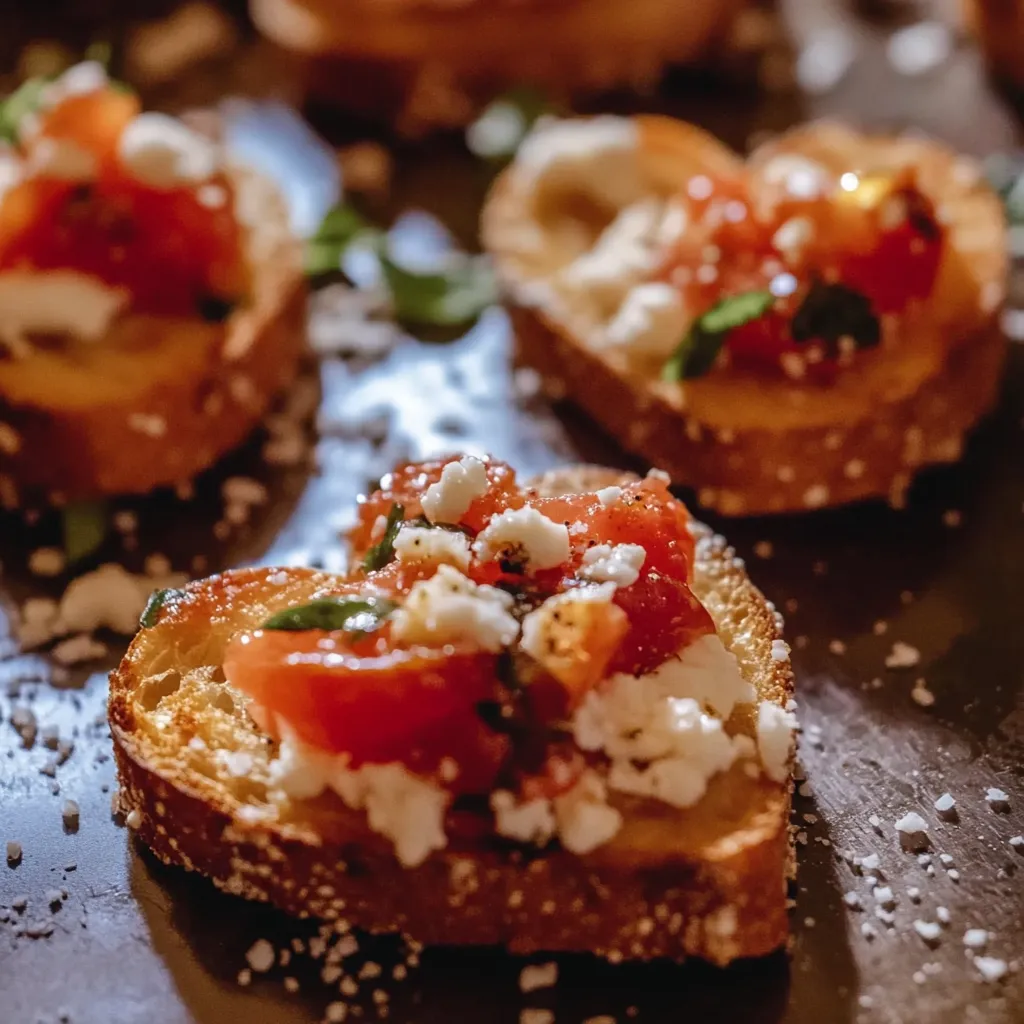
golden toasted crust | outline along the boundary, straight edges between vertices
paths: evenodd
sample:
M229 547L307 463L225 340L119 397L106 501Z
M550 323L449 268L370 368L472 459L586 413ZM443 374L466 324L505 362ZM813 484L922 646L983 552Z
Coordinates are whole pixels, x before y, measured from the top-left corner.
M305 335L306 295L301 243L290 234L284 202L270 183L249 171L234 171L235 185L259 211L260 222L249 224L252 283L251 301L219 325L193 318L162 318L132 314L119 318L102 341L70 344L58 350L40 349L24 359L0 359L0 504L12 505L71 500L121 493L139 493L189 480L243 440L261 420L272 398L294 378Z
M481 102L513 86L533 84L552 97L654 80L667 63L692 61L723 36L742 0L709 0L699 3L680 3L676 0L638 0L628 5L616 0L471 0L454 4L436 0L251 0L252 16L263 33L289 49L313 57L311 87L321 97L377 115L399 115L450 124L466 122Z
M536 241L547 228L536 220L515 164L498 181L483 211L482 238L495 260L510 305L521 360L539 370L550 394L578 403L625 447L669 472L675 482L696 488L701 504L725 514L755 514L799 510L881 496L899 504L914 473L924 465L958 460L966 433L995 402L1006 343L999 326L1006 267L1005 227L999 202L970 162L925 139L867 139L837 125L821 124L799 129L761 148L750 159L755 167L786 151L833 163L847 158L870 165L877 157L918 167L920 187L932 197L946 225L947 243L932 301L905 317L899 337L888 337L881 349L859 354L833 385L822 386L724 368L679 385L660 381L656 365L641 365L621 350L589 344L603 329L602 314L578 297L567 296L557 282L557 272L578 253L537 250ZM640 118L640 158L653 195L671 196L695 173L729 173L738 160L693 126L663 118Z
M184 600L163 612L157 626L141 631L111 679L109 712L121 785L121 806L142 838L163 861L202 872L227 891L276 904L293 913L343 919L371 931L399 930L429 944L504 944L514 952L588 950L614 958L701 957L717 963L768 953L784 944L787 934L784 892L791 854L787 831L791 786L749 776L738 767L713 779L704 800L686 811L639 798L615 798L626 822L614 840L583 857L557 849L530 851L497 842L451 838L448 847L411 871L399 866L390 843L368 829L364 814L347 809L334 795L280 805L267 817L266 766L274 750L244 713L244 698L224 684L218 669L225 644L238 630L258 624L272 611L331 591L332 577L309 570L241 570L190 585ZM784 705L793 692L789 662L772 659L772 643L780 637L781 622L724 543L700 530L694 589L710 610L722 638L761 697ZM621 478L612 471L580 468L540 480L546 491L568 491L607 484ZM245 753L245 778L231 776L210 749ZM750 732L749 719L731 725Z
M997 76L1019 89L1024 86L1024 7L1016 0L962 0L965 20L971 30L977 35L989 64Z

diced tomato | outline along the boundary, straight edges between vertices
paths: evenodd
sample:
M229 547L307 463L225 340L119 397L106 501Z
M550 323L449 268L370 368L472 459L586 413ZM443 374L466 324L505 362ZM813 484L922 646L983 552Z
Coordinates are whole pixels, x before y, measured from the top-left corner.
M201 202L196 187L153 190L126 173L118 159L118 143L123 130L141 109L137 95L111 87L68 97L44 114L39 127L24 143L27 159L49 139L70 141L97 157L96 179L77 183L35 174L6 191L0 203L0 269L75 270L131 292L133 309L145 313L221 319L233 303L245 299L249 289L243 234L236 218L231 182L221 173L206 184L206 202Z
M483 727L475 709L477 702L493 698L496 682L495 657L478 651L428 648L388 649L386 638L375 639L372 635L352 645L339 635L315 630L299 632L271 630L244 634L231 641L223 664L227 680L251 696L262 708L281 716L303 741L321 750L351 755L351 765L400 761L424 773L437 772L444 758L452 758L460 769L454 785L461 792L488 791L507 751L507 740Z
M80 186L30 178L7 194L0 209L0 270L18 266L41 270L74 269L97 277L110 285L126 287L132 295L134 309L157 314L197 316L208 299L240 300L248 288L240 232L229 201L220 209L203 208L192 189L156 192L129 181ZM225 197L230 197L228 182L221 182Z
M445 465L459 460L462 456L454 455L420 462L402 464L382 479L379 488L362 501L359 508L359 521L348 537L355 556L359 557L380 538L374 532L379 517L386 517L395 503L402 505L406 521L422 516L421 497L428 487L439 481ZM473 501L465 515L458 522L475 534L494 515L508 508L521 507L524 501L516 484L515 471L503 461L488 459L485 466L490 487L487 493Z
M38 136L71 141L94 154L101 168L101 176L107 176L116 165L119 140L125 128L142 111L138 95L129 90L109 87L69 96L45 113L41 122ZM32 140L28 141L27 148L31 150Z

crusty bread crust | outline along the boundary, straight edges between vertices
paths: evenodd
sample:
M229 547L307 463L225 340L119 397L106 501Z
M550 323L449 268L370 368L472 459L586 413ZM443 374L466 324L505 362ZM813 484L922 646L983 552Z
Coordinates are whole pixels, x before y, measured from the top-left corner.
M248 170L234 169L231 173L238 191L246 190L246 205L259 210L259 219L246 224L252 276L252 300L218 324L194 318L166 318L131 314L118 318L107 337L95 343L69 345L58 350L41 349L22 360L0 358L0 503L7 506L52 503L123 493L145 493L157 487L185 482L239 444L261 420L273 397L293 380L304 341L307 302L301 242L290 233L284 201L270 182Z
M881 496L899 506L915 472L925 465L958 460L966 434L994 404L1007 345L999 324L1007 266L1005 228L1000 203L972 164L931 141L866 139L834 124L801 128L758 150L751 159L756 165L789 148L812 157L843 150L866 157L884 151L896 162L911 162L921 169L920 186L932 197L947 226L948 242L931 302L907 314L900 337L888 337L880 349L861 353L830 387L725 368L678 385L660 381L657 366L637 364L620 350L589 345L586 340L601 330L600 314L561 293L554 276L575 254L537 251L529 203L514 164L497 182L482 215L484 245L494 256L511 311L520 359L539 371L550 395L575 401L629 450L669 472L675 482L695 488L701 504L727 515L787 512ZM728 173L739 161L692 126L664 118L640 118L641 156L653 195L670 195L695 173Z
M667 63L692 62L723 36L742 0L706 0L700 3L681 3L677 0L637 0L627 5L618 0L471 0L457 4L432 0L251 0L252 17L263 32L285 47L314 58L310 86L318 96L376 115L417 115L449 124L465 123L482 102L511 87L530 83L551 96L565 96L626 84L653 83Z
M124 813L137 812L138 835L165 862L201 872L226 891L276 904L291 913L343 920L372 931L399 930L426 944L503 944L514 952L588 950L614 959L697 956L719 964L776 950L786 942L785 882L792 861L788 830L791 785L750 778L739 766L713 779L704 800L686 811L640 798L615 797L626 823L614 840L584 857L557 848L538 853L493 841L450 838L450 846L411 871L399 866L390 843L369 830L363 814L348 809L332 794L286 806L264 818L266 765L274 749L243 712L244 698L225 685L218 669L225 644L238 630L258 624L272 611L330 591L333 577L310 570L239 570L190 585L184 600L164 611L157 626L140 632L111 680L109 710ZM760 698L786 704L793 691L789 662L772 659L772 643L780 638L781 618L754 587L725 542L700 528L694 587ZM612 471L581 468L546 477L538 483L549 493L600 486L621 478ZM186 746L197 735L210 747L245 751L252 763L243 780L229 776L218 761ZM730 727L752 732L753 722L737 713Z

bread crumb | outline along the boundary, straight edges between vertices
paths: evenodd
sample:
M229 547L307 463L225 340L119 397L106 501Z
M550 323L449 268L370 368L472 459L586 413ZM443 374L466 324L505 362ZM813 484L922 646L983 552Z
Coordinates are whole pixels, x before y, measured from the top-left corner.
M920 706L925 707L932 706L935 702L935 696L933 692L928 689L925 678L920 678L915 681L911 694L912 700Z
M65 828L72 831L77 830L80 818L80 810L76 801L69 799L65 801L62 810L62 815L63 823Z
M28 566L31 573L44 577L55 577L61 574L66 568L66 556L62 550L52 547L38 548L29 555Z
M126 825L133 830L137 830L141 825L143 820L141 812L136 808L130 811L126 817Z
M519 986L522 992L527 993L543 988L550 987L556 984L558 973L558 966L554 961L545 964L533 965L526 965L520 973Z
M325 1018L328 1024L342 1024L346 1019L348 1011L348 1007L345 1003L336 1001L328 1004L325 1010Z
M258 973L265 973L273 967L276 959L273 945L267 939L258 939L250 948L246 954L246 959L252 970Z
M526 1008L521 1011L519 1019L519 1024L554 1024L554 1015L551 1011L546 1009Z
M907 668L916 666L920 661L920 652L914 647L901 641L896 641L893 645L891 652L885 659L886 668Z
M8 840L6 846L6 856L8 864L13 866L17 864L21 861L23 853L21 843L14 840Z
M246 987L251 983L252 973L249 968L244 968L238 972L237 979L237 984L242 987Z

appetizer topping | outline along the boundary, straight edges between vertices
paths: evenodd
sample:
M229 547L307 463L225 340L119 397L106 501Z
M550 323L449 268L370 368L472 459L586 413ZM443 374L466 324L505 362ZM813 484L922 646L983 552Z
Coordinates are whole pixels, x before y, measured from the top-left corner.
M676 195L659 194L655 159L645 164L643 132L657 130L642 120L603 118L540 123L521 148L516 168L550 246L577 253L558 274L558 284L571 295L583 295L605 327L592 333L594 345L621 347L643 363L663 362L663 379L674 381L701 376L717 365L827 383L862 350L880 344L882 316L907 316L934 291L946 236L932 203L919 184L919 172L893 143L891 164L825 128L812 140L802 137L775 143L775 154L745 163L696 128L687 164L678 168ZM813 148L815 159L800 150Z
M615 545L601 544L589 549L583 556L580 574L583 578L599 583L611 582L616 586L628 587L637 581L646 556L646 550L639 544L619 544Z
M553 521L533 507L528 506L518 509L509 509L493 517L474 543L473 550L483 561L501 558L519 566L519 572L554 568L567 562L570 554L570 544L567 526Z
M755 739L728 725L734 706L752 701L755 693L715 634L711 618L689 588L694 542L685 508L672 497L661 474L597 491L548 498L518 486L512 469L494 460L456 457L400 466L360 506L360 522L351 534L354 572L302 606L282 609L230 642L223 666L228 682L252 696L253 717L280 740L278 787L298 800L329 787L352 807L366 807L370 827L395 840L402 863L416 863L444 844L444 822L459 828L468 815L488 815L494 832L512 840L544 843L555 837L570 851L584 854L614 836L621 824L613 793L628 792L686 807L701 797L713 775L756 753ZM761 740L766 767L788 757L777 738ZM419 820L426 836L417 846L405 826Z
M393 634L396 641L406 644L443 645L464 641L482 650L498 652L513 643L520 625L510 613L513 599L507 592L488 585L478 585L450 566L441 564L433 577L416 582L410 590L403 606L395 613Z
M146 314L222 320L249 289L243 235L235 210L234 191L217 144L167 115L141 112L137 95L107 79L100 66L88 63L70 69L53 82L29 81L3 104L2 127L13 145L2 154L4 188L0 192L0 321L5 327L0 339L25 354L26 339L36 335L94 339L103 335L116 315L129 310ZM212 189L224 199L216 205L208 202Z
M438 528L416 526L408 524L402 526L394 540L394 551L399 561L407 562L424 561L449 564L464 573L468 570L471 556L469 539L465 534Z
M468 456L444 467L439 480L428 487L422 498L422 511L430 522L444 522L457 523L468 511L473 501L488 492L489 483L483 462L473 457Z

